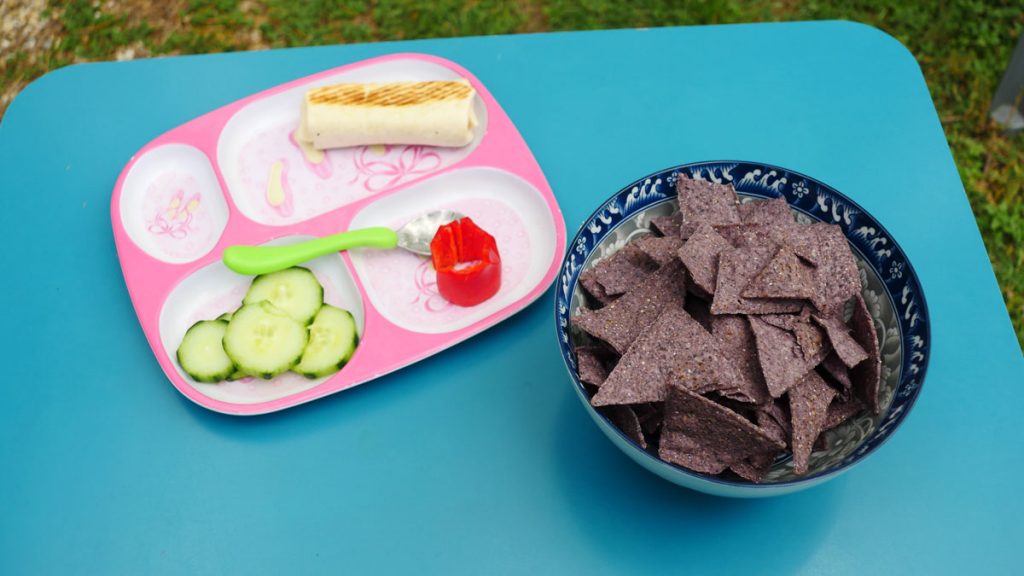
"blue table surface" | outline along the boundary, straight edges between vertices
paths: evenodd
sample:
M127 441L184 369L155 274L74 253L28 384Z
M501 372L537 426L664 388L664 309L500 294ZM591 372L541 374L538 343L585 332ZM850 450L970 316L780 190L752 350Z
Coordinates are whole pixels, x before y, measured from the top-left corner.
M72 66L49 74L23 90L0 125L0 171L4 176L2 228L10 233L3 251L2 401L0 408L0 573L165 574L394 572L491 573L1010 573L1018 570L1024 511L1024 362L918 63L898 41L868 26L827 22L551 34L310 48ZM552 292L507 322L441 354L360 388L273 415L246 419L215 414L190 403L167 382L143 337L123 282L110 227L109 200L116 177L133 152L163 131L246 95L320 70L395 51L422 51L452 59L477 74L515 121L551 182L571 231L606 197L638 176L678 163L710 159L752 159L785 166L821 179L849 195L885 224L907 252L922 281L934 324L931 364L919 403L890 442L847 475L807 492L769 500L737 501L700 495L664 482L630 462L590 422L567 381L554 339Z

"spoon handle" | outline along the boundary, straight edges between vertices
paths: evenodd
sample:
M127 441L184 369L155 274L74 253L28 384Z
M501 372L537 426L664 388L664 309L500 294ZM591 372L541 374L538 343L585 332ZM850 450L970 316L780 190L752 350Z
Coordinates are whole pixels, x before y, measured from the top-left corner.
M361 247L368 247L389 249L397 247L397 235L393 230L383 227L376 227L348 231L324 237L287 245L273 246L255 246L237 245L226 248L223 253L223 261L228 268L240 274L253 275L264 274L282 270L326 254Z

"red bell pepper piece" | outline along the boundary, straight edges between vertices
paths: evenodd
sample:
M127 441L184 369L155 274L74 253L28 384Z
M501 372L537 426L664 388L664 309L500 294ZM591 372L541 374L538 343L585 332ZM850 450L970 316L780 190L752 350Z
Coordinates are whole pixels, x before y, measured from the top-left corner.
M501 258L494 238L475 224L468 216L439 227L430 245L433 264L437 274L437 284L440 295L458 306L471 306L481 303L496 294L501 285Z

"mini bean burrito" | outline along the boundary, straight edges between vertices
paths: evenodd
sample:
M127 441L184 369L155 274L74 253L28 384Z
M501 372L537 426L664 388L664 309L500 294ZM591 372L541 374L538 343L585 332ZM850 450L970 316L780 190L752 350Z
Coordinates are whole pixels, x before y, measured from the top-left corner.
M298 138L312 144L314 148L321 149L377 144L399 144L459 147L469 144L474 138L473 129L477 124L473 103L475 91L466 80L454 81L395 82L387 83L349 83L318 87L306 92L302 105Z

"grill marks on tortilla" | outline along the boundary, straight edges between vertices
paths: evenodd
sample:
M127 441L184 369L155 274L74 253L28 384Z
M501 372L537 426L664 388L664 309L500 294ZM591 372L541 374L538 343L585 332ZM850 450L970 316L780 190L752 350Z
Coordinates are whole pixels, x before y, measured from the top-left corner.
M347 83L315 88L308 91L307 99L310 104L327 104L351 106L372 106L399 107L454 100L465 100L473 94L473 89L466 81L425 81L423 82L395 82L380 84Z
M867 409L877 413L881 361L876 330L861 292L860 273L842 230L836 225L796 223L784 198L738 204L731 187L682 177L677 184L681 212L653 219L650 226L663 235L641 237L583 273L579 279L587 292L607 305L597 310L586 310L572 320L576 326L602 342L597 346L577 348L579 372L594 405L631 440L666 461L706 474L731 473L752 482L762 482L782 449L791 449L793 470L799 475L809 471L811 451L826 447L825 432ZM842 312L851 297L855 297L852 320L845 323Z

